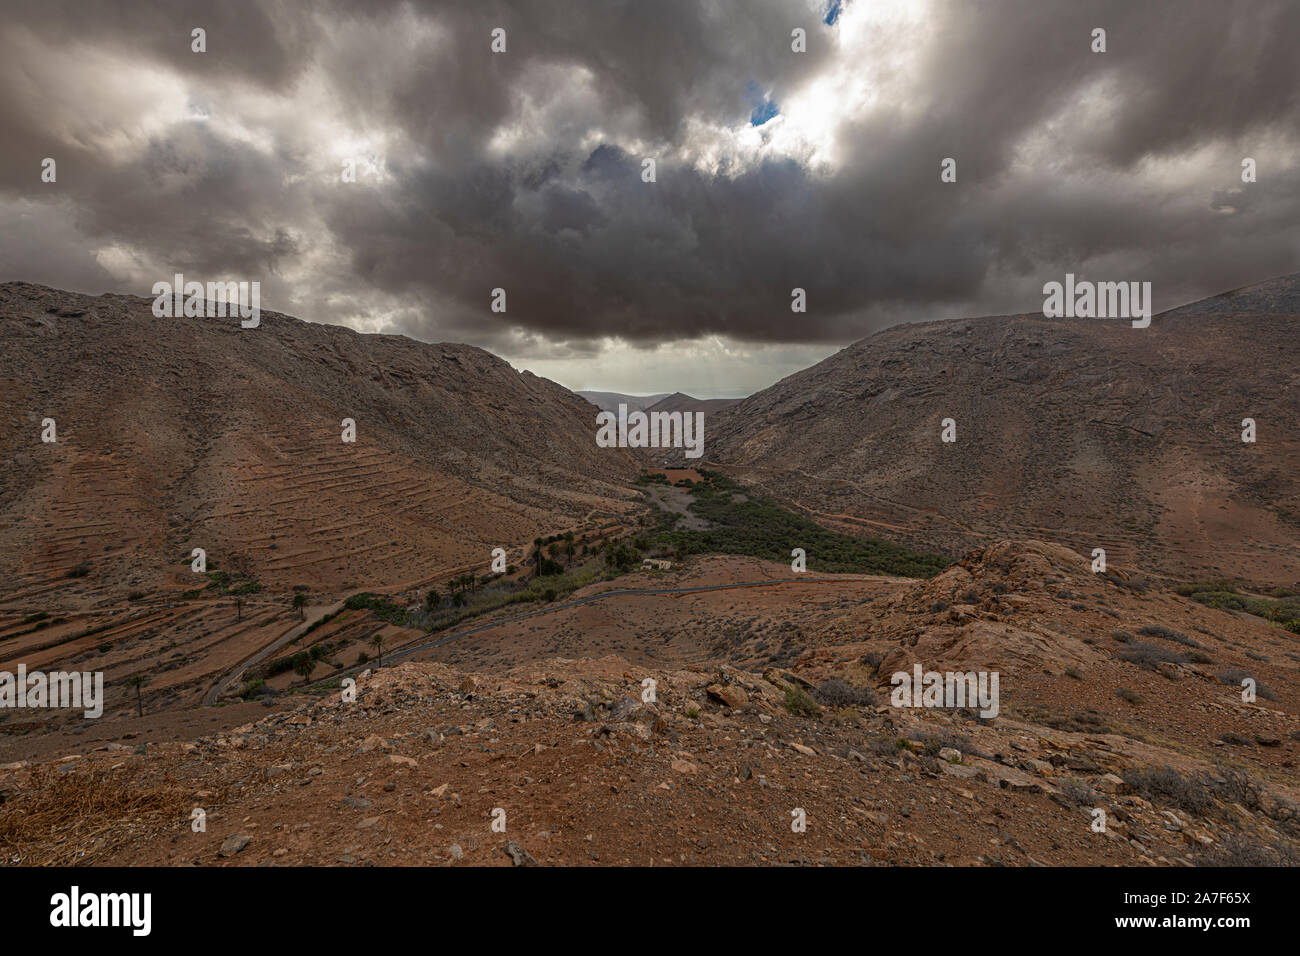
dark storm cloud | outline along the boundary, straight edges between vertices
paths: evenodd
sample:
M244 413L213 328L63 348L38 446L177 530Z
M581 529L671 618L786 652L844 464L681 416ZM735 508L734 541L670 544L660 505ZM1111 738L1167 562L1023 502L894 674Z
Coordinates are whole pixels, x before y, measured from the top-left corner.
M120 0L7 0L3 14L6 27L19 26L54 44L72 49L83 44L126 50L179 71L212 78L235 75L266 87L279 88L288 83L307 61L317 33L311 19L296 15L308 5L240 0ZM191 50L191 31L198 26L206 30L209 58L194 56ZM93 75L84 79L93 84Z
M863 106L831 82L809 106L808 84L850 68L834 41L856 15L851 2L833 27L820 22L825 5L762 0L600 3L547 0L442 4L53 3L10 3L0 51L0 214L14 225L0 241L0 278L32 278L24 225L50 259L67 261L67 281L145 293L95 256L105 246L161 267L264 278L264 304L325 321L377 318L420 338L570 342L579 351L605 335L646 343L716 334L747 341L828 342L852 340L891 320L1037 308L1043 280L1087 268L1155 282L1160 305L1300 268L1300 62L1291 49L1300 30L1300 4L1282 0L1076 3L1035 0L942 4L921 24L870 31L855 55L880 74L879 96ZM803 107L841 113L830 163L811 162L805 152L717 147L746 127L758 95L783 112L754 136L800 122ZM196 115L147 129L148 109L103 73L114 62L149 65L181 89ZM380 172L340 186L330 143L314 142L319 115L388 142ZM38 182L42 156L59 157L58 187ZM1242 185L1239 162L1247 154L1260 162L1260 183ZM208 29L208 54L189 52L191 27ZM790 52L790 29L807 28L809 53ZM508 30L507 54L487 51L492 28ZM957 184L939 182L940 159L957 158ZM790 313L790 290L807 289L809 313ZM489 312L491 289L507 289L509 312ZM1107 29L1107 53L1089 51L1092 28ZM641 182L642 158L657 158L657 183ZM167 96L165 85L140 89L138 100ZM48 56L65 57L51 80Z

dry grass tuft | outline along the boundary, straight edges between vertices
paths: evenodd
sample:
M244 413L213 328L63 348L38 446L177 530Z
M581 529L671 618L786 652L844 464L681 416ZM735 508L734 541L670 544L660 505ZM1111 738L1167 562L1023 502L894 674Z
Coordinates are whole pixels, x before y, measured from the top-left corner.
M0 807L0 846L5 847L3 863L36 866L69 865L92 862L92 857L122 846L138 834L154 831L165 824L186 825L193 803L190 793L166 776L161 785L143 786L121 774L97 770L61 773L51 768L34 768L27 786Z

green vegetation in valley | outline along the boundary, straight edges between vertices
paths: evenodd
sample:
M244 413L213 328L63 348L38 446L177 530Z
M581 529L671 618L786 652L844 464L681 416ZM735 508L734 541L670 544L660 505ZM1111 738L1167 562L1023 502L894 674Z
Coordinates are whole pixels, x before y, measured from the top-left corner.
M212 570L205 573L208 579L208 588L215 590L220 596L253 594L261 590L261 584L250 575L243 573L232 574L221 570Z
M678 556L707 553L744 555L789 563L792 549L798 546L806 551L810 570L829 573L864 573L930 578L953 562L945 556L918 552L880 538L860 538L832 531L759 496L717 472L701 471L702 481L693 484L688 491L693 498L688 511L709 523L708 530L681 529L681 515L661 512L661 527L650 539L651 545Z
M1219 609L1242 611L1283 627L1294 633L1300 633L1300 594L1287 588L1275 588L1265 597L1241 593L1233 582L1220 579L1184 584L1175 588L1176 593L1208 606Z
M440 596L436 603L415 615L410 626L420 627L430 632L438 632L454 627L467 620L513 605L523 603L549 603L562 598L583 587L618 575L600 557L593 555L585 561L567 566L541 556L541 574L531 576L525 580L502 578L475 587L472 591ZM462 602L454 600L463 596Z
M410 612L404 607L382 596L369 593L351 595L345 602L345 608L352 610L358 610L363 609L371 611L377 617L391 624L405 627L410 625Z
M577 590L640 569L644 555L730 554L751 556L789 563L792 547L805 548L812 571L882 574L930 578L952 562L942 555L920 553L878 538L861 538L830 531L771 502L759 498L721 474L700 471L703 481L675 485L691 496L689 511L709 524L708 531L678 528L682 515L660 511L657 525L622 537L596 540L576 539L571 532L536 539L524 561L525 575L488 576L462 575L426 593L421 607L410 607L371 592L354 595L344 603L347 610L366 610L390 624L435 633L454 629L468 621L519 604L541 605L563 600ZM267 675L292 669L299 654L273 661ZM662 476L651 475L642 484L665 486ZM332 615L305 629L303 637L329 620Z

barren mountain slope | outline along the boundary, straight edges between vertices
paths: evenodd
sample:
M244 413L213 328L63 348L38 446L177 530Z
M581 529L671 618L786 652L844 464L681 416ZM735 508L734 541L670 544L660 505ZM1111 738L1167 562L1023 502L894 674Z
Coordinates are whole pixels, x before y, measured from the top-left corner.
M878 333L708 419L705 458L824 519L958 553L993 537L1020 536L1060 541L1086 554L1101 546L1111 557L1178 575L1240 575L1257 582L1292 584L1300 577L1300 278L1293 275L1162 314L1141 330L1122 320L1052 319L1031 315L900 325ZM1257 421L1257 443L1240 440L1245 417ZM942 422L949 417L956 422L956 443L941 442Z
M367 335L263 311L259 329L241 329L237 318L154 318L150 300L120 295L83 296L19 282L0 285L0 333L6 343L0 363L0 542L0 592L24 601L116 595L124 587L155 588L166 571L177 588L197 586L187 564L191 547L205 547L213 567L244 567L264 585L328 591L415 583L462 566L486 566L494 546L518 547L542 533L618 515L632 499L622 482L636 470L624 452L596 448L591 405L564 389L471 346L422 344L400 336ZM56 420L57 444L40 441L44 418ZM356 443L341 441L345 417L356 422Z

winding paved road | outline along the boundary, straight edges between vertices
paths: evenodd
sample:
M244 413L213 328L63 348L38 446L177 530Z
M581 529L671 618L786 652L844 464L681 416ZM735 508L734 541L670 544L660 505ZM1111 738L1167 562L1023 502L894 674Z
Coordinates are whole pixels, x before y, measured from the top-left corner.
M320 619L341 609L348 598L344 599L332 605L315 607L306 612L304 620L271 643L242 661L219 680L204 697L203 705L214 705L221 694L249 668L259 663L272 653L294 640Z

